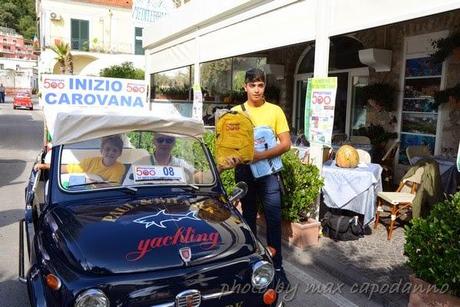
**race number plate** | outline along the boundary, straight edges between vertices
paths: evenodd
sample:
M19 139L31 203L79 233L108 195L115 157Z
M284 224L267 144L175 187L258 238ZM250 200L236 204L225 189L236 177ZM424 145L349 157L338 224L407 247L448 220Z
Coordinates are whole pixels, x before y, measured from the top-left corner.
M145 166L134 165L133 167L134 181L137 182L143 182L143 183L147 182L164 181L164 180L169 181L173 181L186 182L184 171L182 167L169 166L149 165Z

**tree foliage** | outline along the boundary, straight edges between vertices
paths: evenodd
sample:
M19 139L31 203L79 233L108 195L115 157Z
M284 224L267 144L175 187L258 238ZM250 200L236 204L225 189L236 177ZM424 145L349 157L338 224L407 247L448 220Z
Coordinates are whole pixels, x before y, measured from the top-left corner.
M23 35L27 39L32 39L36 33L36 25L35 0L2 0L0 3L0 26L15 29L19 33Z
M128 79L134 79L143 80L145 74L143 70L134 68L133 63L131 62L125 62L120 65L113 65L109 67L105 68L100 71L100 76L105 77L121 78Z

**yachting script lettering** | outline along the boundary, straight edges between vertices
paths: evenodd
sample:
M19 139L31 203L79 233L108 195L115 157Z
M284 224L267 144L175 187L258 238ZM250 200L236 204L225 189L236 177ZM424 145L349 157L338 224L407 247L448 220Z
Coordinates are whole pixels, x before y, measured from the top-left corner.
M212 232L196 233L195 229L191 227L183 228L185 227L179 227L174 235L161 236L143 239L138 242L137 250L128 253L126 256L126 261L137 261L143 258L148 253L154 249L172 246L176 246L179 244L184 244L199 243L202 249L207 250L214 248L218 244L220 235L217 231Z

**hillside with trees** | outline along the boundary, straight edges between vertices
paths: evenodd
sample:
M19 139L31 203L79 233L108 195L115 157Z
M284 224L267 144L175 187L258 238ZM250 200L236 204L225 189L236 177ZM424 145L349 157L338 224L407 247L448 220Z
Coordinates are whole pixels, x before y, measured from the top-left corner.
M23 35L27 39L32 39L36 33L36 25L35 0L0 0L0 26L16 29L15 30L19 33Z

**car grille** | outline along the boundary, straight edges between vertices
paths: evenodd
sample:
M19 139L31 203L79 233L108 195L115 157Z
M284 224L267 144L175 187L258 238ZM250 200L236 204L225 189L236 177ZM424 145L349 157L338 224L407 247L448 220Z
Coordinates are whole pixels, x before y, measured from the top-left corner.
M200 291L196 290L187 290L180 293L176 296L176 307L196 307L200 305L201 303L201 295Z

